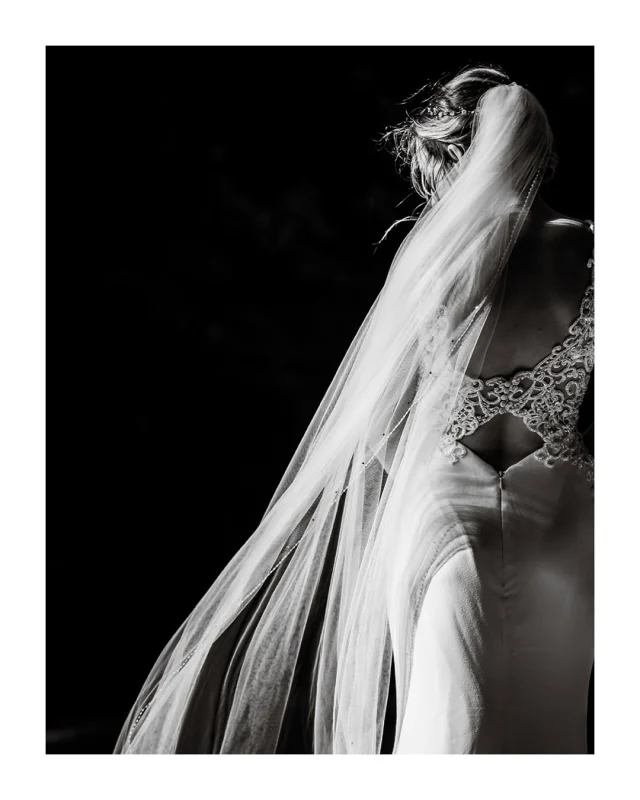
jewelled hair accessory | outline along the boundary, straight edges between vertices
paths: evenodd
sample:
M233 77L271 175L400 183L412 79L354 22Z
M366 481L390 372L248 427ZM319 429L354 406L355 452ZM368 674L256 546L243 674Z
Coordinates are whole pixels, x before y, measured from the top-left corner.
M461 116L459 115L471 115L475 113L476 110L472 111L465 109L458 109L451 111L447 111L437 106L435 107L426 107L424 112L427 116L434 117Z

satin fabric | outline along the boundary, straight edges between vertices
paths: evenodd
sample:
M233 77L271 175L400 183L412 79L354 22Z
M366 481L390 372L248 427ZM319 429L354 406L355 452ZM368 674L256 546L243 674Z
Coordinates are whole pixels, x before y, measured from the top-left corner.
M507 753L586 753L588 694L593 658L593 494L584 471L565 461L548 467L530 454L501 474L471 450L455 465L443 456L433 476L432 489L440 499L448 551L427 587L415 632L413 664L405 714L396 753L460 754Z

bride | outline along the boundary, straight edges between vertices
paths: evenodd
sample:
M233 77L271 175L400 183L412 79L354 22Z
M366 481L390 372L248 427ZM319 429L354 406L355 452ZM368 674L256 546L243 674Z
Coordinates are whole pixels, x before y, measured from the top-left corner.
M256 531L230 562L161 653L120 733L116 753L448 753L585 753L588 692L593 655L593 458L582 434L589 423L589 386L593 365L593 224L563 217L546 206L537 192L554 170L553 138L545 113L535 97L497 69L470 68L435 89L426 103L389 135L426 204L396 254L384 284L331 383Z

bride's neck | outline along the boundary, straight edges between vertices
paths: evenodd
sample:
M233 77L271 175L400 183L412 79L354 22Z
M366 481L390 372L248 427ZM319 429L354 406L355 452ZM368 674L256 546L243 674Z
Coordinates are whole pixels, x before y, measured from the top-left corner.
M548 206L538 193L535 198L531 206L529 214L532 221L543 222L558 216L556 212Z
M550 221L557 218L558 214L544 202L540 196L537 195L532 203L524 223L523 228L525 230L533 231L546 224Z

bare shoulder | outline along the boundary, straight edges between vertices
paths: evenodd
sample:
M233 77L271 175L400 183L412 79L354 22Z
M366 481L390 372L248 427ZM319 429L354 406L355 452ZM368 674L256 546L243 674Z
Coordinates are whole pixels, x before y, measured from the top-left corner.
M565 216L554 212L546 219L545 219L542 226L547 236L568 241L591 241L593 237L593 221L586 219L582 219Z
M542 303L546 306L553 305L562 324L574 316L592 276L592 272L588 268L594 245L594 234L588 221L561 215L547 208L534 217L527 229L514 263L514 287L519 286L527 296L526 303L530 305L531 299L539 290Z
M593 222L590 220L585 220L557 215L546 220L542 226L542 231L545 238L559 245L578 247L585 245L589 245L593 243Z
M577 304L581 302L585 290L592 280L592 271L588 269L589 261L593 254L594 244L593 222L567 217L559 215L545 222L543 235L548 247L550 269L553 273L550 279L555 289L555 307L560 319L572 317L576 312Z
M562 264L562 270L568 279L573 272L579 281L583 280L584 269L593 252L594 240L593 223L589 220L584 220L557 215L547 220L542 224L540 232L544 248L549 250L553 253L554 271Z
M520 251L528 255L532 260L541 262L547 266L549 272L555 274L561 265L565 271L571 271L573 267L580 271L591 256L594 244L593 224L589 221L562 215L547 207L543 212L532 219L522 232Z

